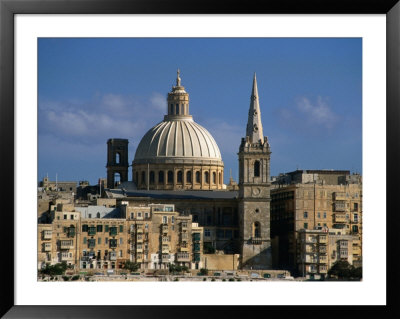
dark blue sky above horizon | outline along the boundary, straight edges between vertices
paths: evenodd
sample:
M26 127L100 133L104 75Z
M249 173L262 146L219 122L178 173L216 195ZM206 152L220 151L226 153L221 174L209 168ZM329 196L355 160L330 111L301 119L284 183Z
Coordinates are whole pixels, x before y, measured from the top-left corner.
M129 162L133 160L137 145L144 134L153 126L161 121L166 111L166 97L175 81L177 67L181 70L182 83L190 96L190 111L196 122L203 126L212 134L220 148L225 166L225 183L229 181L229 170L237 181L238 174L237 154L241 138L245 133L253 74L257 72L257 78L264 135L268 136L272 151L271 160L271 175L301 169L345 169L362 172L362 40L358 38L113 38L80 39L58 38L40 38L38 45L38 180L47 175L53 180L76 180L87 180L94 185L98 178L106 176L106 142L108 138L129 138Z

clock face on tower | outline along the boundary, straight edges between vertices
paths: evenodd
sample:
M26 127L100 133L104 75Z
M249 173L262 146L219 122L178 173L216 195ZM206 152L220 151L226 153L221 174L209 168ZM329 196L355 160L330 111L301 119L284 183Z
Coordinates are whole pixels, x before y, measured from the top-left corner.
M261 189L257 187L253 187L255 188L252 188L252 195L256 197L258 197L260 195L261 191Z

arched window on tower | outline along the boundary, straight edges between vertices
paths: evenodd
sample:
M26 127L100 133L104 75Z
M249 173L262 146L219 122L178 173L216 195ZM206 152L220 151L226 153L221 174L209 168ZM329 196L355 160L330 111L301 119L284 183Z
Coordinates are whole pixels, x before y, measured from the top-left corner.
M259 222L255 222L253 225L253 237L256 238L260 238L261 236L260 224Z
M172 171L168 171L167 182L169 183L173 183L173 172Z
M207 183L208 185L209 181L209 173L207 170L204 174L205 183Z
M149 175L150 179L150 184L154 184L155 180L155 176L154 171L150 171L150 177Z
M96 217L96 218L100 218L100 212L97 212Z
M201 182L200 173L199 171L196 171L196 183L200 183Z
M170 106L170 114L173 115L174 108L172 103Z
M116 164L120 164L120 153L116 153L115 156L115 162Z
M182 183L183 181L183 176L182 171L178 171L177 174L177 183Z
M213 184L216 184L216 173L214 172L212 173L213 179Z
M145 184L146 183L145 178L145 173L143 170L141 173L141 184Z
M179 112L179 104L176 104L176 110L175 114L177 114L178 116Z
M120 183L121 182L120 177L120 173L114 173L114 186L118 186Z
M255 161L254 164L254 175L255 177L259 177L260 175L260 163L259 161Z
M158 176L158 182L159 184L163 184L164 182L164 171L159 171Z
M192 183L192 173L191 171L187 171L186 176L186 182L188 183Z

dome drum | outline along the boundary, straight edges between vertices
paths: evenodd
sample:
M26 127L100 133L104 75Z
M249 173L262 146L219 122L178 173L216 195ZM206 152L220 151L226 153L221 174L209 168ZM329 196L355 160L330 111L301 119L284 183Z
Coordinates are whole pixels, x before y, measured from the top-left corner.
M139 164L134 166L132 170L133 180L138 189L165 190L214 190L223 188L223 181L224 167L219 165L204 165L182 164L179 165L175 164Z

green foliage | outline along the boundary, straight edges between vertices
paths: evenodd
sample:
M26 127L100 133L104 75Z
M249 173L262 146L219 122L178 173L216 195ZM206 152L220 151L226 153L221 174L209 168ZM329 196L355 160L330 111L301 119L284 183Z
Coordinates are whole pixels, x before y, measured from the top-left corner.
M133 262L129 261L125 261L124 266L123 264L123 268L129 270L130 272L134 272L137 271L140 267L138 263Z
M343 261L339 260L340 261L335 262L328 272L328 276L331 278L336 278L340 280L352 280L350 279L360 280L362 277L362 267L356 268L348 263L347 261Z
M48 275L52 277L58 275L63 275L65 272L67 268L67 264L64 262L60 263L58 263L54 265L52 265L46 264L45 268L39 270L39 273L43 275Z
M65 281L69 281L70 279L70 277L68 276L62 276L63 280Z
M79 275L76 275L72 277L71 280L74 281L78 280L80 277Z
M212 278L211 281L216 281L215 278ZM204 277L204 279L205 279L205 278Z
M187 271L189 270L187 266L182 266L174 264L169 264L169 272L172 274L177 274L185 272L189 272Z
M223 280L222 278L222 281L226 281L225 277Z
M206 281L208 279L204 278L203 277L203 281Z
M208 275L208 269L204 268L201 268L200 271L200 275L204 276Z
M175 281L179 281L179 278L177 277L173 280Z
M229 278L229 281L234 281L234 279L233 278Z
M237 278L237 281L241 281L241 278Z
M208 254L213 254L215 253L215 249L212 245L211 243L205 242L203 246L203 253Z

